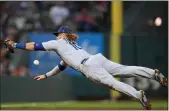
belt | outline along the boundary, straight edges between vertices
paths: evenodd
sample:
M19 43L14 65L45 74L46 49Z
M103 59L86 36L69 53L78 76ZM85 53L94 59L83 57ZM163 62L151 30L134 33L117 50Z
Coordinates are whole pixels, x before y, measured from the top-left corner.
M90 58L86 58L82 60L81 63L82 64L83 64Z

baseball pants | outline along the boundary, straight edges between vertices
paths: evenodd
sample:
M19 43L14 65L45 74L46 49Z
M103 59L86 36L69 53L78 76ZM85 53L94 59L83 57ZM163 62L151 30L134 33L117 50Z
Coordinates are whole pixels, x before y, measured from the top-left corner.
M126 66L119 64L113 62L104 57L101 53L94 55L89 58L85 63L80 66L81 72L88 78L94 81L105 85L120 92L127 94L127 95L135 98L138 99L140 98L140 91L138 91L133 87L129 85L119 81L114 78L115 77L134 77L139 76L151 79L154 79L154 70L152 69L147 68L143 67L131 66Z

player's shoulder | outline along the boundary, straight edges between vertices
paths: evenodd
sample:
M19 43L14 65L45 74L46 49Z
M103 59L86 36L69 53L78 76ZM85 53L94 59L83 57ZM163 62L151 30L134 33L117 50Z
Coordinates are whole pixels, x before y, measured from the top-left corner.
M66 39L62 38L55 41L58 41L56 42L62 43L66 43Z
M56 43L57 44L67 42L63 39L59 39L57 40L53 40L47 41L50 43Z
M50 41L46 41L49 42L57 42L57 40L48 40Z
M59 41L57 40L50 40L48 41L47 42L47 43L52 44L54 44L55 42L55 44Z

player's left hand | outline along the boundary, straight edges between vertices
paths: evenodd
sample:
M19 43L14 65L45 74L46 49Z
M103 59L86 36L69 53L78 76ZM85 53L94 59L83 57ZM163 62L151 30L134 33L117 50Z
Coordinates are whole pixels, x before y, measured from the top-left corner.
M44 75L41 75L37 76L33 79L36 80L42 80L46 79L46 76Z

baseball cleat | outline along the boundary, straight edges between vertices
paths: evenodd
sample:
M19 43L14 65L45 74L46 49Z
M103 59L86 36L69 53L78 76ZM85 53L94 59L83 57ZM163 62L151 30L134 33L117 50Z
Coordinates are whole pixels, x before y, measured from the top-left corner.
M151 110L151 106L150 101L146 98L145 93L142 89L141 92L141 98L139 100L143 107L147 110Z
M167 78L163 76L161 72L157 69L155 69L155 78L162 86L167 87L168 87L168 82Z

